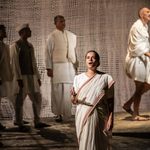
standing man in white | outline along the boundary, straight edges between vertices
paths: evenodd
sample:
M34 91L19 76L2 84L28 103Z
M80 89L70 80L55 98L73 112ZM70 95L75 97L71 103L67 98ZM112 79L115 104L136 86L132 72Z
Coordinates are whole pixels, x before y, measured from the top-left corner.
M65 30L65 20L63 16L59 15L54 18L54 23L56 27L56 28L48 37L46 46L45 57L46 67L47 71L47 75L52 78L52 94L51 98L52 106L52 111L56 116L56 121L58 122L62 122L62 116L66 117L70 117L71 115L71 111L72 105L70 99L70 89L72 85L73 79L75 75L77 68L77 61L75 49L76 47L76 35L73 33L67 30Z
M150 9L144 7L139 10L139 18L132 26L130 30L128 42L128 47L127 51L128 51L126 58L126 72L129 77L134 80L135 86L135 91L132 97L125 103L123 107L124 109L125 110L132 115L133 120L147 120L148 118L143 117L139 115L139 109L142 95L150 89L150 47L148 29L148 25L147 25L150 20ZM131 106L133 103L133 109L132 111Z

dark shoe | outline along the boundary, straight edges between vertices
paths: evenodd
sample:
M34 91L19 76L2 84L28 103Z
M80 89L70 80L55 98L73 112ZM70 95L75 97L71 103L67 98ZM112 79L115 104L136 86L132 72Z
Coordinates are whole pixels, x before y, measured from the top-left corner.
M7 128L0 123L0 130L3 130Z
M58 122L62 122L63 120L61 115L60 115L56 117L55 121Z
M40 122L36 124L35 124L34 128L38 129L46 127L49 127L50 125Z
M18 128L20 132L26 132L30 131L30 128L28 126L20 125Z
M29 124L29 122L23 120L23 124ZM14 122L14 125L20 125L16 122Z

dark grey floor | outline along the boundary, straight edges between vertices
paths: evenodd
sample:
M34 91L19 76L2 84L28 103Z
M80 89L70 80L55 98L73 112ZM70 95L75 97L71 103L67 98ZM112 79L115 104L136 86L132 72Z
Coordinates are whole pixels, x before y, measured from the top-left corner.
M51 126L44 129L39 130L33 129L33 125L31 120L29 120L31 123L29 127L30 130L27 132L19 132L18 130L13 124L11 120L2 120L3 124L4 124L8 127L5 131L1 132L2 136L0 137L0 141L4 142L4 147L0 149L7 150L61 150L78 150L78 145L75 132L74 121L74 117L72 117L70 121L66 121L62 123L56 123L53 118L46 118L42 120L50 125ZM113 133L112 144L112 150L150 150L150 120L148 121L132 121L130 116L128 114L124 113L116 113L115 116L115 121ZM150 112L146 112L142 114L145 115L150 115Z

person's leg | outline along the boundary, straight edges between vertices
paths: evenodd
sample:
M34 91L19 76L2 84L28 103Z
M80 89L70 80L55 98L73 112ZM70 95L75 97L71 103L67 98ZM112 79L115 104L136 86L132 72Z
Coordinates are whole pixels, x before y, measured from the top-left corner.
M51 104L52 112L56 115L55 117L55 121L58 122L62 122L62 113L63 115L62 110L63 105L62 96L63 84L61 83L55 83L57 84L52 84L52 93L51 91L52 95L51 102L52 102Z
M23 106L24 100L26 96L27 95L23 93L23 89L20 89L18 94L16 95L15 106L15 121L16 125L21 126L23 126Z
M38 92L36 93L32 93L28 94L31 101L32 101L32 105L34 116L34 123L36 124L40 122L40 118L41 104L42 100L41 95L42 94Z
M135 82L136 86L135 98L134 103L134 109L135 115L139 115L139 109L142 95L147 92L150 88L150 85L146 83L143 83Z
M131 108L132 103L134 102L134 96L135 98L136 89L134 93L128 101L124 103L123 108L125 111L132 115L133 115L133 110Z
M139 109L142 95L149 90L149 85L148 87L146 83L135 82L136 86L136 89L134 99L134 105L133 106L134 110L132 118L133 116L133 120L137 121L141 121L148 120L148 118L143 117L139 115Z
M7 127L4 126L0 123L0 130L3 130ZM1 104L1 96L0 99L0 115L2 115Z
M141 95L142 93L141 92L143 88L143 83L138 81L135 81L135 91L131 98L123 105L123 109L132 115L135 113L135 111L133 111L135 109L136 109L136 112L139 110L137 110L138 106L138 102L139 103L141 99ZM133 105L134 108L133 109L132 111L131 107L132 103L134 103L134 107ZM136 100L136 104L135 102Z
M30 98L30 99L32 102L33 111L34 115L34 122L35 126L34 127L38 129L38 128L42 128L47 127L50 125L41 122L40 120L40 116L41 106L42 100L41 93L39 92L36 92L28 94Z
M133 110L133 118L139 115L139 110L141 99L142 94L143 94L142 90L144 89L144 83L143 83L136 81L135 82L135 87L136 85L134 96L133 100L134 98L133 108L134 112Z
M143 88L142 94L143 94L150 90L150 84L146 83L144 85L144 90Z
M54 83L56 84L52 84L52 90L51 94L52 94L51 100L52 106L51 105L52 109L51 107L53 113L58 116L62 114L62 107L61 109L62 103L62 99L61 101L62 97L62 84L60 83Z
M72 109L72 104L70 98L70 90L72 86L72 84L67 84L69 83L65 84L64 82L63 86L62 95L62 100L63 104L62 102L63 107L62 111L64 119L68 119L67 120L71 117L72 113L71 111Z
M57 115L55 119L56 122L61 122L66 119L69 119L71 116L71 112L72 104L70 100L70 90L72 86L72 84L58 83L60 84L53 84L53 88L52 93L53 94L52 101L52 110L53 110L52 112L56 115Z
M132 115L133 113L133 109L132 111L131 106L134 100L134 96L133 98L134 94L123 106L123 109L127 112Z

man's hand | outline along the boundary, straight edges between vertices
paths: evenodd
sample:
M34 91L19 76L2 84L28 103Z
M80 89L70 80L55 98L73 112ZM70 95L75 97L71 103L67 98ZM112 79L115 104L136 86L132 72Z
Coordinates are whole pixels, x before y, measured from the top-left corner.
M77 73L79 64L78 60L77 62L73 64L74 70L75 68L75 73Z
M23 88L24 84L23 86L23 81L21 80L17 80L18 82L19 87L22 88Z
M47 69L47 74L49 77L53 77L53 70L51 69Z

